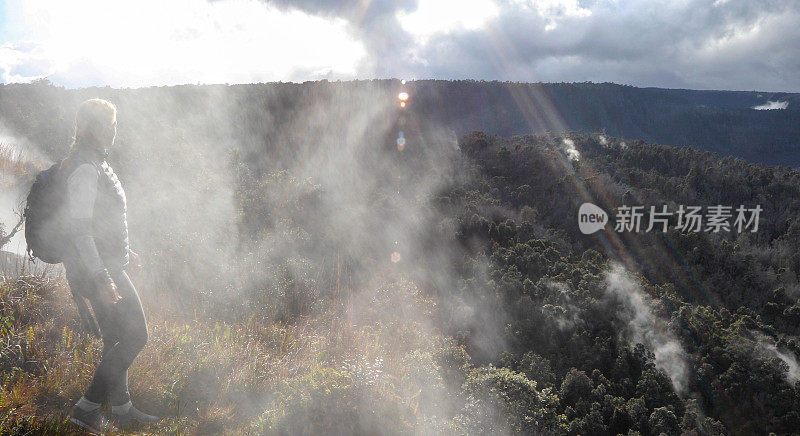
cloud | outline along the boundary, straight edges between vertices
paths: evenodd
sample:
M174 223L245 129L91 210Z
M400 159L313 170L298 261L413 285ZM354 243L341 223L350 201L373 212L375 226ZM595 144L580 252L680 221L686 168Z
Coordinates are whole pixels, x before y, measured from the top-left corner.
M520 5L524 9L534 10L542 17L546 20L547 24L544 29L548 31L556 29L560 18L565 17L587 17L592 14L591 10L583 8L579 5L577 0L512 0L512 4Z
M6 42L2 47L0 66L4 82L22 81L46 75L55 83L76 86L106 84L117 87L193 83L229 83L350 77L356 73L355 67L365 52L362 44L349 33L349 24L345 19L319 17L297 10L283 11L272 5L255 0L243 0L208 2L204 0L184 0L167 2L152 0L116 3L113 7L102 1L61 2L54 0L22 1L9 8L10 20L27 23L24 41Z
M503 7L495 20L488 22L484 31L436 35L424 48L418 50L418 57L424 60L424 77L465 77L527 81L610 81L646 86L727 89L755 89L800 90L800 31L795 24L800 18L800 9L792 2L769 2L757 5L735 0L711 9L704 1L694 0L683 2L641 2L622 0L616 2L599 1L581 7L587 12L552 14L511 2Z
M0 46L0 78L4 83L27 82L44 77L43 72L51 70L50 62L38 44L26 41L15 43L5 43Z
M456 29L461 29L472 31L482 28L488 20L496 17L498 10L497 6L490 0L422 0L415 11L408 13L400 10L396 16L405 31L417 37L420 43L424 44L431 35L441 33L449 33Z
M407 78L474 79L524 81L593 81L676 88L800 91L800 4L795 0L768 0L756 3L745 0L701 0L640 2L636 0L476 0L453 2L446 0L331 0L269 1L241 0L157 2L150 0L114 7L39 0L12 8L22 10L31 27L20 39L7 42L34 41L39 51L17 49L13 55L4 52L0 62L4 82L39 76L47 68L61 73L53 77L65 84L101 83L134 85L159 83L234 82L278 80L310 80L322 78ZM98 33L112 35L100 42L95 37Z

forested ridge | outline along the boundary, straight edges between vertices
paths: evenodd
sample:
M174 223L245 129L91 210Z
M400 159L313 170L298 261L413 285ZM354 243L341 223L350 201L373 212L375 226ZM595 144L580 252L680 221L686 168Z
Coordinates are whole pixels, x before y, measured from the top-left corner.
M418 115L430 123L440 123L453 129L458 136L477 130L504 136L561 131L603 132L610 136L665 145L687 146L764 164L800 167L800 156L797 139L800 135L800 94L787 92L731 91L642 88L611 83L530 83L464 80L415 80L405 86L411 97L408 111ZM400 87L399 80L376 79L342 82L264 83L236 85L190 85L119 90L108 88L89 88L75 92L56 87L43 80L32 86L15 84L0 85L0 115L22 128L44 147L58 148L62 137L70 133L60 122L69 123L71 106L48 105L53 102L72 101L83 95L106 94L120 99L135 98L137 105L143 104L141 116L159 113L174 104L183 106L183 112L172 114L179 119L189 119L200 106L206 115L245 115L238 119L246 126L253 114L266 110L275 124L268 136L278 140L298 108L304 108L310 101L323 102L335 97L335 105L346 111L357 99L349 98L367 89L390 94ZM754 110L770 102L785 104L785 109ZM225 131L239 126L231 124L215 126ZM42 117L29 118L33 110Z
M656 415L668 416L661 407L668 407L679 419L682 412L703 413L721 422L731 433L794 432L798 429L797 313L797 242L798 172L756 165L693 150L622 141L600 135L569 134L581 159L566 162L559 155L565 138L559 135L500 138L476 133L463 139L461 145L485 171L486 203L466 202L460 235L482 235L489 243L487 253L498 267L491 272L500 306L515 308L504 333L515 352L506 362L537 380L545 359L563 396L575 380L572 367L582 370L592 381L584 381L585 391L571 400L561 397L564 412L581 433L622 432L629 426L643 432L659 432L653 426ZM577 231L577 209L586 192L608 211L619 205L704 204L759 204L766 209L759 232L718 234L677 231L629 234L614 251L603 234L583 235ZM644 280L621 293L611 290L619 286L613 267L609 273L601 259L621 259ZM635 398L643 400L651 418L648 427L630 413ZM490 197L520 213L494 215ZM650 345L650 350L619 338L627 323L629 337ZM701 432L715 433L710 420L699 426ZM646 369L654 362L664 373ZM674 391L664 375L671 375ZM674 366L684 358L685 367ZM667 434L679 432L675 426Z

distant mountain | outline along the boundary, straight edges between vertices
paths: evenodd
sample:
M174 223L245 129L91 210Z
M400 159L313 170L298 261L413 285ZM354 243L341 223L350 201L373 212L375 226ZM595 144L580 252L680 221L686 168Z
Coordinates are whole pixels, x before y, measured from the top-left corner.
M348 123L360 116L372 124L377 118L393 116L387 109L397 105L397 93L402 90L411 94L405 111L411 121L405 130L452 129L458 137L475 130L504 136L560 131L600 132L623 139L637 139L665 145L687 146L746 159L755 163L800 167L800 93L745 91L708 91L677 89L642 88L608 83L516 83L508 82L421 80L402 84L398 79L340 82L268 83L237 85L188 85L134 89L91 88L67 91L42 80L33 84L0 85L0 130L6 128L33 141L49 155L65 152L72 129L75 106L83 99L97 96L110 99L121 107L119 139L124 141L162 143L196 135L215 144L234 144L261 155L265 147L290 149L314 140L341 135ZM783 109L759 110L755 107L774 107ZM0 140L9 136L1 131Z
M742 158L750 162L797 167L800 163L800 94L747 91L704 91L677 89L639 88L608 83L529 83L420 81L412 84L412 94L418 96L411 108L455 129L459 136L474 130L505 136L571 130L590 132L603 132L615 137L641 140L666 145L687 146ZM770 106L785 107L785 109L757 110L753 107Z

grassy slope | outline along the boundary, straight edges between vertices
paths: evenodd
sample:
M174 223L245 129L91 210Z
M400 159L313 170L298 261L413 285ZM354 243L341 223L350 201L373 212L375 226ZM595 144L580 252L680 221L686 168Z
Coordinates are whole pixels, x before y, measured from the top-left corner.
M436 306L422 297L416 287L398 276L386 280L379 290L368 290L360 297L353 293L348 307L289 325L252 318L246 322L229 324L202 317L181 316L164 309L153 292L144 293L143 300L150 328L150 341L130 370L130 386L134 399L149 411L167 417L157 428L159 433L238 434L294 425L285 418L298 410L281 409L290 400L294 409L303 409L297 398L282 398L278 392L288 395L301 390L307 402L332 402L327 415L318 419L335 420L325 424L339 426L351 423L350 406L336 403L343 397L355 401L366 396L375 400L361 406L381 408L381 416L395 416L395 425L409 429L417 425L418 392L407 384L409 367L401 361L409 352L430 356L448 342L422 325L404 325L400 332L390 318L367 324L350 324L354 314L361 319L377 320L380 313L388 313L401 301L415 312L432 314ZM43 433L69 433L70 427L58 424L89 382L91 370L100 357L101 342L79 332L79 321L65 280L23 275L5 277L0 286L3 351L0 360L1 378L0 429L3 433L38 428ZM314 392L321 385L337 386L342 392ZM355 303L366 296L375 304L368 306ZM404 346L385 348L399 338Z

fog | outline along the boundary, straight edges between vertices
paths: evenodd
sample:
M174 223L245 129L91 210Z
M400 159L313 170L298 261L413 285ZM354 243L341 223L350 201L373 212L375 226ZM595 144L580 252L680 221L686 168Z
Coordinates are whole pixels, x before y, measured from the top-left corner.
M30 172L34 169L40 169L52 164L52 160L42 152L39 146L7 125L0 118L0 160L2 164L0 168L0 211L0 221L5 227L5 232L11 232L19 221L24 208L24 200L30 186ZM26 250L24 234L20 229L7 244L2 247L4 251L10 251L22 256Z

